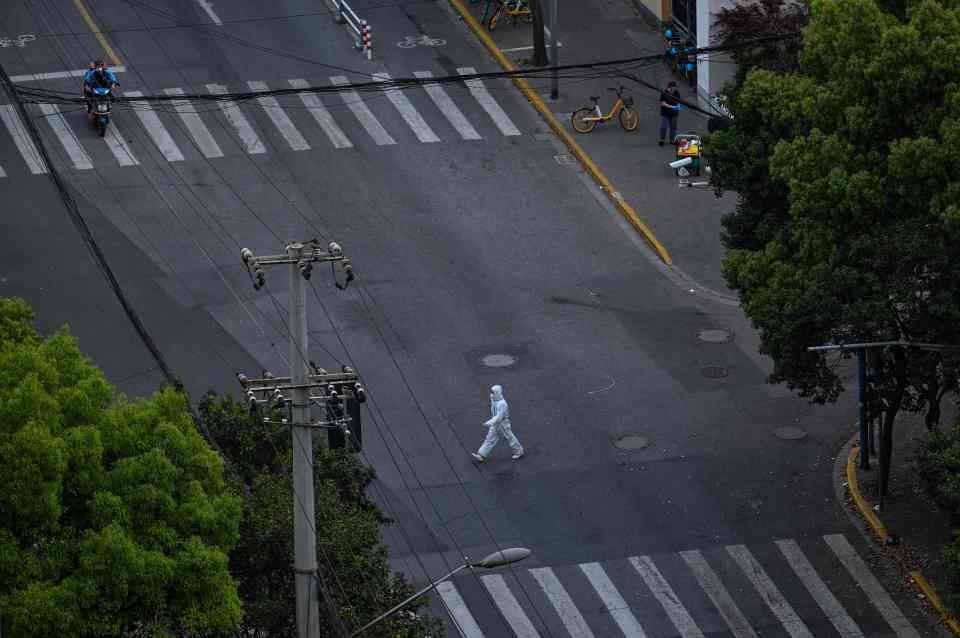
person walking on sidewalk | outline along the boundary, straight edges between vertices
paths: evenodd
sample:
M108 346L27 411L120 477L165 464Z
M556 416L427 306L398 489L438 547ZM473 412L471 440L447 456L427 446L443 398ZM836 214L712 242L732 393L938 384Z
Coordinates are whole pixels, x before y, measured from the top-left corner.
M660 97L660 110L659 145L664 146L664 138L669 128L669 143L673 144L676 137L678 114L680 109L679 98L679 93L677 87L676 82L670 81Z
M479 462L484 462L492 450L498 443L501 433L513 451L512 459L518 460L524 456L524 449L513 432L509 416L509 407L503 395L502 386L494 384L491 388L490 400L491 404L491 418L483 424L488 428L486 438L477 453L472 453L472 457Z

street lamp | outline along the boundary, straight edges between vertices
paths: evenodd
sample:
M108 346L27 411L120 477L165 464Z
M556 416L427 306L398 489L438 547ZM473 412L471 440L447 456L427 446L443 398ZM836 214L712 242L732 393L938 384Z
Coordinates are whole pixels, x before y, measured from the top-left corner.
M465 563L432 582L428 585L351 634L351 638L358 636L369 628L398 611L442 582L466 568L482 568L489 569L503 566L526 559L532 553L530 549L518 547L501 550L490 554L477 563L472 563L465 557Z

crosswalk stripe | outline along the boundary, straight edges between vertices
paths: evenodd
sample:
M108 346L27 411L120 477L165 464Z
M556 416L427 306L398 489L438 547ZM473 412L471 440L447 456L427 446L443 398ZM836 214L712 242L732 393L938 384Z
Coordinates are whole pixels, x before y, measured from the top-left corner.
M127 166L138 165L139 162L133 154L126 141L120 133L115 124L111 123L107 129L104 139L110 150L121 166Z
M344 102L373 139L377 145L394 145L395 141L377 120L355 90L343 90L338 92ZM334 76L329 79L334 85L341 86L349 84L348 78L344 76Z
M647 586L660 603L677 630L683 638L704 638L704 634L683 606L676 594L654 563L647 555L640 557L630 557L629 561L639 573Z
M587 624L568 593L552 570L547 567L542 568L535 568L528 570L538 583L557 612L563 624L572 638L595 638L593 633Z
M449 581L442 581L437 585L436 590L441 597L454 620L463 638L484 638L484 635L479 626L467 607L453 583Z
M630 610L627 604L600 564L595 562L580 564L579 566L601 599L605 607L617 624L626 638L646 638L646 634L637 619Z
M130 106L135 111L143 126L167 161L184 161L184 156L148 102L144 101L130 101ZM142 91L127 91L123 94L128 97L142 97Z
M504 136L512 136L521 135L521 133L516 127L499 104L493 98L481 80L477 79L469 79L464 81L471 93L491 117ZM460 75L468 75L475 74L476 70L472 67L463 67L456 69Z
M174 100L173 105L201 152L207 158L215 158L224 156L223 152L191 103L186 100ZM168 88L163 91L168 95L183 95L184 91L180 88Z
M721 614L735 638L759 638L752 628L722 582L703 556L699 550L681 551L679 554L691 570L699 584Z
M354 146L336 123L330 113L322 103L317 95L310 93L298 93L300 98L304 105L320 126L336 148L351 148ZM289 84L294 88L307 89L310 85L305 79L289 79Z
M744 545L735 545L726 547L728 552L738 564L743 572L752 583L759 594L792 638L814 638L812 634L790 605L759 563Z
M272 96L264 96L257 98L264 110L291 148L295 151L309 150L311 147L279 104L276 98ZM260 81L247 81L248 86L255 92L264 92L269 90L267 83Z
M395 88L389 88L384 91L388 98L394 105L422 143L434 143L440 140L403 92ZM376 81L387 82L391 79L388 73L376 73L372 75Z
M845 537L839 534L823 536L825 541L837 556L890 626L899 638L919 638L919 635L900 610Z
M482 576L483 583L488 590L510 626L518 638L540 638L540 634L533 625L507 585L503 576L498 574Z
M835 627L842 638L863 638L863 634L856 624L816 572L813 566L806 557L796 541L790 540L777 540L776 544L784 555L788 562L827 617Z
M89 170L93 168L91 160L66 122L56 105L52 104L39 104L40 109L45 115L45 119L48 123L69 157L75 168L83 170Z
M464 140L478 140L482 137L469 122L461 111L439 84L426 84L422 86L434 103ZM414 76L421 79L433 78L433 74L428 71L415 71Z
M0 117L3 121L32 174L42 174L47 172L46 166L37 149L29 135L14 106L8 104L0 105Z
M241 143L246 153L251 154L261 154L266 152L266 148L257 135L251 124L235 102L231 100L223 100L218 103L226 119L237 132ZM227 87L219 84L207 84L206 87L209 93L216 95L222 95L227 93Z

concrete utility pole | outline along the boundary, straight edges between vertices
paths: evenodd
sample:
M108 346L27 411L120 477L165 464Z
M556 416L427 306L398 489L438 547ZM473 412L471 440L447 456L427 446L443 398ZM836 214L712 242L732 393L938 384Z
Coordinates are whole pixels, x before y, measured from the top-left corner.
M556 68L559 64L558 41L557 31L558 11L559 0L552 0L550 22L551 50L551 65ZM556 100L559 96L558 71L554 68L552 72L550 98Z
M238 372L237 377L244 390L252 412L256 412L261 404L270 409L289 408L289 419L285 418L278 423L291 424L293 440L293 464L296 612L297 638L319 638L318 595L322 592L334 631L345 638L348 633L317 570L312 429L317 428L342 428L349 434L349 417L344 410L338 410L348 395L360 402L365 401L365 394L356 373L345 365L341 373L329 373L313 365L308 358L307 320L305 298L305 287L315 262L341 262L346 278L344 285L336 284L338 289L345 289L354 278L352 267L337 243L331 241L327 251L322 251L315 239L309 242L291 242L286 248L286 254L258 256L245 247L241 252L241 258L253 281L254 289L259 290L265 283L264 266L288 264L290 268L290 377L275 377L265 370L261 378L252 379ZM319 422L311 422L311 407L314 403L323 408L323 416Z

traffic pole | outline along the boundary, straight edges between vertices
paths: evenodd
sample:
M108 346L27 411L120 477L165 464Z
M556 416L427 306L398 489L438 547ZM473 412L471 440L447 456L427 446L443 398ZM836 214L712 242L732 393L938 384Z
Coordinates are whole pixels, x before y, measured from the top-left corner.
M558 73L556 68L559 64L558 53L557 23L558 21L558 8L559 0L552 0L550 26L551 41L551 61L554 68L552 72L551 87L550 97L555 100L559 98Z

